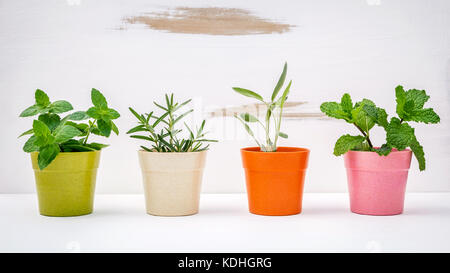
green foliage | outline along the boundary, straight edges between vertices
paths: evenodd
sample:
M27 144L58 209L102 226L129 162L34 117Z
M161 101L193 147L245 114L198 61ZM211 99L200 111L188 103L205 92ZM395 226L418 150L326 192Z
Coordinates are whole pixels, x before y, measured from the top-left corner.
M180 104L174 101L174 94L169 95L165 94L165 106L154 102L156 107L164 112L159 116L155 115L154 111L144 114L137 113L133 108L129 108L130 112L135 116L138 121L138 125L129 130L127 133L132 138L148 141L151 143L151 147L141 146L142 149L149 152L197 152L207 150L209 146L208 142L217 142L217 140L205 139L206 132L204 132L205 121L204 119L199 128L195 132L184 122L189 137L185 138L179 137L182 130L175 127L184 117L193 112L193 109L189 110L178 115L177 111L192 101L190 99Z
M280 97L278 95L285 82L287 71L287 63L285 63L283 70L275 87L272 93L270 101L266 102L260 94L243 88L235 87L231 88L236 92L247 97L253 98L265 104L266 108L265 121L261 122L258 118L248 113L242 113L235 116L243 125L248 134L253 138L262 151L267 152L275 152L277 149L277 145L278 137L288 138L287 134L280 132L282 115L284 104L289 94L292 81L291 80ZM258 140L250 126L250 124L256 124L260 126L264 129L266 137L264 142L258 141ZM271 137L271 127L275 131L274 138Z
M88 138L91 133L97 135L108 137L113 130L118 135L118 130L112 120L116 119L121 116L116 110L107 107L107 102L103 95L96 89L92 89L91 94L92 102L94 106L87 111L76 111L62 118L59 114L73 110L72 106L69 102L61 100L52 103L47 94L38 88L35 93L35 104L24 110L19 117L28 117L38 115L37 119L33 120L33 128L26 131L19 136L31 135L24 145L23 150L28 153L33 152L39 152L38 159L38 165L41 170L47 167L55 158L61 152L75 152L96 151L108 146L108 145L97 143L88 143ZM87 121L87 123L76 123L73 121Z
M427 123L437 123L441 120L432 108L423 108L429 97L424 90L419 90L413 89L406 91L402 86L398 86L395 91L397 105L396 110L398 117L392 117L388 122L388 116L385 110L377 107L372 101L365 99L353 105L349 94L344 94L340 103L336 102L325 102L320 107L322 112L331 117L344 120L348 123L353 124L359 131L362 135L356 136L344 135L337 140L333 153L337 156L344 154L350 150L369 151L375 152L382 156L388 155L394 149L403 150L409 147L412 151L418 161L420 171L425 170L425 160L423 148L417 140L414 129L406 122L411 121ZM378 125L384 129L386 133L386 143L378 148L372 145L369 132L375 125Z

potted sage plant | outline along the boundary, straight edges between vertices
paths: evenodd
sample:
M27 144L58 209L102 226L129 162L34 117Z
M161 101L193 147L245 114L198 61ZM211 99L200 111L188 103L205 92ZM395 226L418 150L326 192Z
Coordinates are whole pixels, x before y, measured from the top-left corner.
M44 91L37 89L35 93L35 104L21 112L20 117L27 117L38 116L33 121L33 127L19 136L30 135L23 148L25 152L30 153L35 176L40 214L47 216L76 216L89 214L93 211L93 207L96 178L100 157L100 151L109 145L89 141L90 135L96 135L108 138L112 132L120 134L113 120L119 118L120 114L116 110L109 108L106 99L98 90L92 88L91 95L93 106L86 111L76 111L61 118L61 114L74 110L72 106L68 101L62 100L51 102L48 96Z
M241 155L245 171L249 210L252 214L275 216L299 214L302 208L303 185L309 157L309 150L305 148L293 147L277 147L279 137L288 139L288 135L280 131L284 104L289 94L292 81L285 87L284 91L280 93L285 81L287 70L287 63L285 63L282 73L268 101L264 100L262 96L255 92L243 88L233 87L233 90L242 95L255 99L265 107L264 121L262 122L255 116L249 113L242 113L234 115L243 125L248 134L253 138L257 145L256 147L241 148ZM258 126L265 132L264 140L259 140L251 127Z
M423 148L416 137L415 129L410 126L409 122L418 122L435 124L439 122L440 118L432 108L424 108L424 104L430 99L424 90L411 89L406 92L402 86L397 86L395 90L397 117L392 117L388 122L388 116L385 110L376 106L371 100L365 99L354 104L349 94L344 94L339 102L324 102L320 108L322 112L331 117L344 120L355 127L360 134L356 135L347 134L340 137L337 141L334 148L334 155L339 156L343 155L347 172L351 211L358 214L375 215L394 215L403 213L406 186L412 155L417 159L420 171L424 171L426 166ZM374 146L370 137L370 131L375 125L380 126L386 133L386 143L380 146Z
M205 119L195 131L184 122L185 131L178 126L184 118L191 113L193 109L188 110L180 114L177 113L192 100L190 99L182 103L175 102L173 94L169 95L165 94L165 107L157 102L153 103L162 113L158 115L153 111L141 115L131 107L129 109L138 121L138 125L126 132L133 138L143 140L148 144L140 146L138 153L143 179L144 190L146 202L146 210L148 214L159 216L177 216L192 215L198 213L202 178L209 143L217 140L205 139Z

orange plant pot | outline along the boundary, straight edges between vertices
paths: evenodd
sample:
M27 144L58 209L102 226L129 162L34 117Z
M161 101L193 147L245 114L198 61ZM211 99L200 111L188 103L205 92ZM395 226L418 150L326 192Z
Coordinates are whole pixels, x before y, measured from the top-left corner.
M309 158L309 150L305 148L287 147L278 147L276 152L261 152L259 147L250 147L241 149L241 154L246 176L246 182L249 207L249 211L254 214L272 216L292 215L301 213L304 180Z

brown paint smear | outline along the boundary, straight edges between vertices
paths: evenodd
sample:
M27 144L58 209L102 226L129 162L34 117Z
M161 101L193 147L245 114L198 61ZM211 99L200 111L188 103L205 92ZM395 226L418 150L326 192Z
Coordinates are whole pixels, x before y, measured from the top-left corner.
M208 118L223 117L232 117L236 113L242 113L247 112L254 115L257 115L265 111L265 104L261 103L256 103L252 104L248 104L239 106L231 107L227 107L215 110L207 113ZM317 119L329 119L326 115L319 111L318 112L312 111L300 111L302 106L306 105L308 102L286 102L284 105L284 111L282 115L284 118L295 119L310 119L308 118Z
M219 8L215 7L207 8L197 8L179 7L165 12L144 13L143 15L135 16L124 18L124 22L128 24L143 24L152 29L166 31L172 33L205 34L208 35L240 35L263 34L282 33L290 31L292 25L278 23L252 15L249 11L241 9L231 8Z

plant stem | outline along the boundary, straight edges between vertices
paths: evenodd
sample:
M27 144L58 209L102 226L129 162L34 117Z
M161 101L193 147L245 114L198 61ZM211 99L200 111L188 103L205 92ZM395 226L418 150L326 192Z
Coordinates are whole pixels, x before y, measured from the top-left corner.
M370 148L373 149L373 146L368 134L369 133L365 134L367 133L358 126L359 125L354 124L357 129L358 127L358 129L363 135L366 139L368 143Z
M86 145L87 143L88 137L90 136L91 130L97 121L96 118L92 124L92 126L89 126L87 134L85 139L83 143L83 145Z

